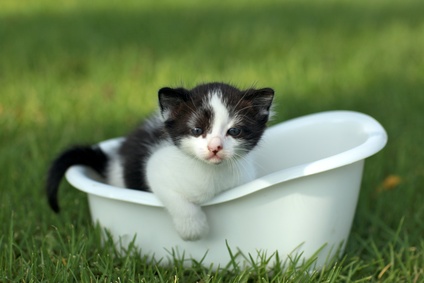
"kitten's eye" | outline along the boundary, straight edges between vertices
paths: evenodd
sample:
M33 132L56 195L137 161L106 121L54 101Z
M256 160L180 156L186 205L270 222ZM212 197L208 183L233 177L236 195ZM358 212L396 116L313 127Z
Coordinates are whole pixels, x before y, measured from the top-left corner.
M203 134L203 129L197 127L192 129L191 130L191 134L196 137L197 137Z
M227 134L233 137L236 137L240 135L241 131L241 129L239 128L230 128L227 132Z

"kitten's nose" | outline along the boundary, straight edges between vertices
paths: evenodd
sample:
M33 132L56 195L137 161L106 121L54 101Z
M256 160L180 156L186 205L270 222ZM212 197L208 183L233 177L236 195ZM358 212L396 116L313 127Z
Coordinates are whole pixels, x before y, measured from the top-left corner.
M208 150L213 153L216 154L221 150L222 150L223 146L222 145L222 141L220 137L213 137L208 144Z

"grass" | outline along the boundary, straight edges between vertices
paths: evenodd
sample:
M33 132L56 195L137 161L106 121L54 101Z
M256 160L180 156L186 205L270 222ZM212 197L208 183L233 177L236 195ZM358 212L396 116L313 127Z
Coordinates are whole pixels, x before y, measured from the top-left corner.
M2 1L0 7L0 282L308 282L424 282L424 149L424 122L422 111L424 104L424 17L424 2L417 0L337 1L333 0L233 1L217 4L210 1L113 1L47 0L27 1ZM125 134L156 107L156 92L161 86L189 86L212 80L231 82L241 87L273 87L276 91L276 122L314 112L336 109L348 109L367 113L381 122L388 132L389 142L385 149L367 161L355 220L344 256L318 272L307 272L307 265L298 268L288 265L284 272L278 265L270 274L265 267L266 260L249 269L212 271L195 263L187 269L178 261L166 267L151 263L142 253L130 248L126 254L117 254L109 239L101 246L99 229L92 225L85 196L64 183L60 195L63 211L59 216L53 214L47 206L43 190L44 175L49 162L62 148L75 143L90 143Z

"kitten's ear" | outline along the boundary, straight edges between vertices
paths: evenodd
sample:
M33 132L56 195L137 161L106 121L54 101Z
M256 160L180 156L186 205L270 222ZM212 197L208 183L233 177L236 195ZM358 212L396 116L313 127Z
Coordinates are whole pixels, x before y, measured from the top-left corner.
M274 90L270 88L264 88L255 90L253 89L247 90L246 97L248 99L252 101L252 106L258 109L260 114L264 115L268 115L270 114L270 110L274 95Z
M183 88L175 88L175 89L167 87L164 87L159 90L158 94L159 104L163 115L166 116L165 113L168 113L177 107L182 103L187 102L189 99L189 91Z

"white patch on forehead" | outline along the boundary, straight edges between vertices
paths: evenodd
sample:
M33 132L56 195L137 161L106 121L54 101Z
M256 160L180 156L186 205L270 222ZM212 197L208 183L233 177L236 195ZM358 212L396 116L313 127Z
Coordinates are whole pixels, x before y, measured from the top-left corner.
M209 103L212 109L213 113L213 119L212 123L211 132L212 136L219 135L224 135L228 128L231 121L230 115L227 108L224 104L222 100L222 93L219 91L215 91L209 94Z

